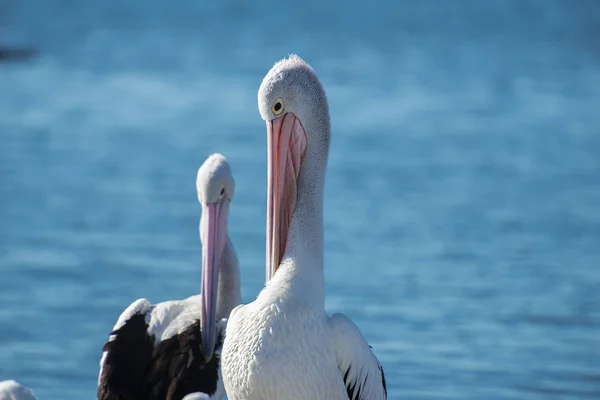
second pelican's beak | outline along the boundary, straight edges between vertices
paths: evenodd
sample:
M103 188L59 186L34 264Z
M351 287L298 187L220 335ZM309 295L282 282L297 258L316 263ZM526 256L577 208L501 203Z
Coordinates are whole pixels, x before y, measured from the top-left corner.
M202 258L201 307L201 338L202 352L206 362L212 358L216 340L216 322L217 294L219 267L227 239L227 223L229 208L229 200L225 200L219 203L215 203L203 205L202 220L201 220Z
M297 196L297 183L301 162L307 146L307 139L305 131L299 119L293 113L289 112L271 121L267 121L268 165L267 223L266 232L266 278L267 282L274 276L284 255L287 242L291 217L295 208Z

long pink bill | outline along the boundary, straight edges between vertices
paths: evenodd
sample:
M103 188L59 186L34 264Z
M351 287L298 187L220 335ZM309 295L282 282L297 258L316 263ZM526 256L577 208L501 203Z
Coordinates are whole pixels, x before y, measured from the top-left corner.
M275 275L285 253L291 219L295 207L297 196L297 182L300 170L300 165L306 149L307 141L304 129L298 118L292 112L288 113L267 123L268 161L267 225L266 230L266 278L267 282Z
M229 200L224 200L223 202L204 205L203 208L201 226L201 236L203 241L202 252L202 272L201 295L201 334L202 350L204 358L208 362L213 356L216 339L216 316L218 283L219 267L227 239L227 223L229 207Z

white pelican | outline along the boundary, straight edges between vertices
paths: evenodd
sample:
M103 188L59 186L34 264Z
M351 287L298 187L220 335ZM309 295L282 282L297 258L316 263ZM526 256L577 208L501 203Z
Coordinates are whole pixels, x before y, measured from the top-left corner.
M187 394L203 392L211 399L223 399L224 390L219 371L220 352L225 321L231 310L241 302L239 267L237 256L227 232L229 206L234 194L234 181L228 161L220 153L209 156L198 172L196 181L199 202L203 205L200 223L200 236L202 244L202 271L201 294L179 301L168 301L153 305L145 299L140 299L131 304L120 316L103 350L98 385L98 399L164 399L180 400Z
M34 392L30 389L22 385L14 380L8 380L4 381L0 381L0 400L36 400Z
M360 331L350 319L341 314L327 315L324 309L325 291L323 267L323 190L330 138L330 128L328 104L324 90L314 70L299 57L294 55L274 65L262 82L258 94L259 109L267 127L268 158L267 235L267 284L253 303L236 307L230 315L222 355L222 375L229 400L289 400L386 399L387 393L383 370Z

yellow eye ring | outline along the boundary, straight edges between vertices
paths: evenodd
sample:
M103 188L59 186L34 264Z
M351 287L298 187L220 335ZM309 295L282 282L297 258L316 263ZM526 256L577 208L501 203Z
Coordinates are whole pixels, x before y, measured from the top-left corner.
M284 110L284 103L282 98L280 97L274 101L274 102L271 108L272 111L274 115L280 115Z

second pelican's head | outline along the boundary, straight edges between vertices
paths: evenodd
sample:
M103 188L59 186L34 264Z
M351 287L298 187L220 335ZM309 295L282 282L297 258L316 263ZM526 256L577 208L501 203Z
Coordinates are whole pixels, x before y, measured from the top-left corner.
M204 357L207 362L212 358L216 340L216 323L217 295L219 268L222 261L224 251L227 240L227 234L229 206L234 194L235 185L229 164L221 154L212 154L198 170L196 183L198 199L202 207L202 214L200 222L200 237L202 244L201 322L201 333L202 349Z

